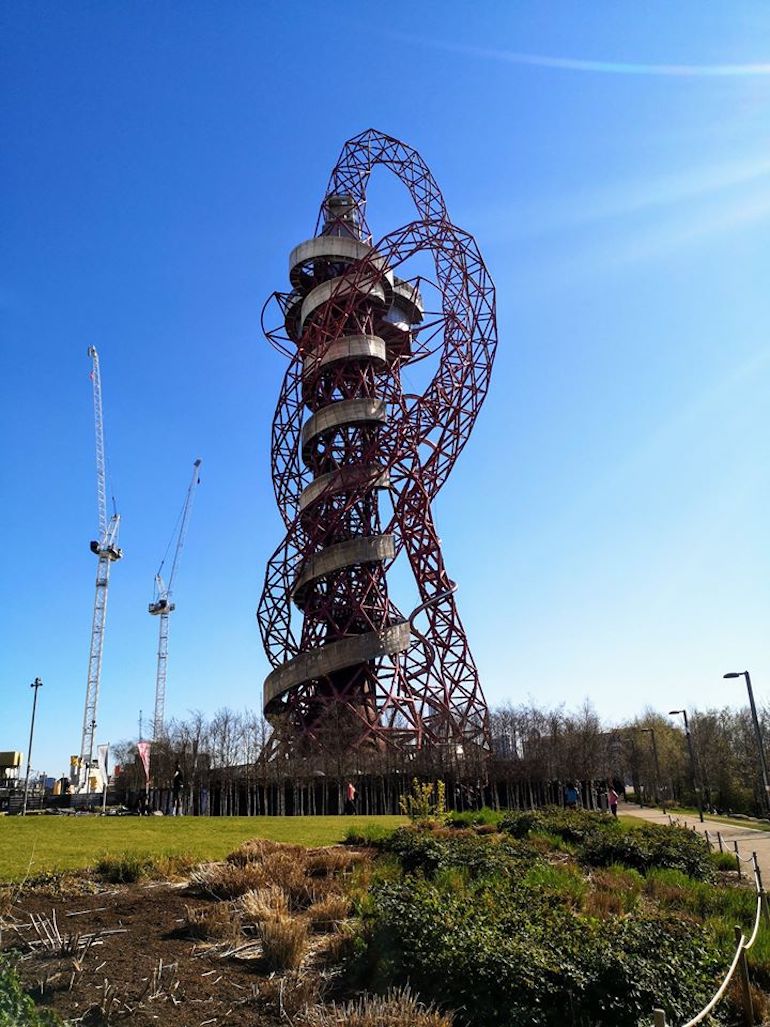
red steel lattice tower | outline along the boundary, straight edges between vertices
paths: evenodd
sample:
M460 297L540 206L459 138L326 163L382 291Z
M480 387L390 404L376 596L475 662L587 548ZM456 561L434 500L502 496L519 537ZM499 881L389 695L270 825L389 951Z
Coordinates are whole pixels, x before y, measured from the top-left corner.
M263 326L268 339L289 361L272 425L272 470L274 490L287 533L268 563L257 619L272 669L264 684L264 713L295 745L309 752L326 745L420 748L431 744L488 745L488 712L444 562L431 505L467 440L488 388L496 345L494 289L473 237L450 223L441 193L419 154L396 139L370 129L347 142L332 173L313 238L294 248L289 259L290 293L275 293L264 307ZM416 220L373 243L366 220L366 187L375 165L389 169L407 186L417 211ZM388 570L402 553L408 561L421 601L410 617L402 614L388 593ZM402 370L430 355L436 368L421 395L404 391ZM432 280L406 277L407 261L431 259ZM424 290L439 296L436 313L425 311ZM269 312L279 309L279 327L269 327Z

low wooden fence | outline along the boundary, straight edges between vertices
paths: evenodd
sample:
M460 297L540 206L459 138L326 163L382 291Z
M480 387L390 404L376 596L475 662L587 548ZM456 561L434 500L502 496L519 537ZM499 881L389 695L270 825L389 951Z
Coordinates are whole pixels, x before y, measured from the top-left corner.
M695 1027L703 1022L722 1000L735 974L739 975L741 999L745 1024L754 1027L755 1019L752 1000L747 953L756 942L762 918L770 925L770 911L755 851L750 856L741 857L737 841L733 843L738 877L742 877L742 864L748 864L753 875L756 892L756 910L752 934L747 938L740 926L735 926L736 951L729 968L720 986L708 1004L681 1027ZM664 1009L656 1008L653 1015L654 1027L674 1027L667 1019ZM716 831L718 848L720 852L726 851L721 832ZM714 847L714 841L707 830L705 834L710 852ZM675 823L669 816L669 823Z

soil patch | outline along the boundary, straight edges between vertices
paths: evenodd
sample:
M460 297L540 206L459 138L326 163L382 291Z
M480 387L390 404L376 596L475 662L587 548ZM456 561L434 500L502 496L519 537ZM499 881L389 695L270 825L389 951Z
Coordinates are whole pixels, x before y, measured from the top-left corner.
M212 907L216 902L189 894L184 885L161 882L65 888L60 883L25 888L10 904L4 904L0 948L21 950L24 954L16 970L37 1003L49 1006L67 1020L86 1025L112 1024L127 1020L136 1025L164 1024L173 1027L263 1025L272 1027L281 1021L260 1003L260 988L265 979L260 958L226 954L233 948L226 943L214 945L191 938L186 928L188 909Z

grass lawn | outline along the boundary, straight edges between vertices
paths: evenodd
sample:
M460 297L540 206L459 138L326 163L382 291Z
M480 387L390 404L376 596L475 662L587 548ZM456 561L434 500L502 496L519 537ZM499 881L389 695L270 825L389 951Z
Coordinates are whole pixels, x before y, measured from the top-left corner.
M202 860L220 860L245 839L257 837L312 846L341 842L348 827L374 823L389 827L403 823L405 818L397 816L367 817L363 816L170 818L84 816L60 816L0 817L0 882L18 881L27 876L86 867L96 862L101 856L122 854L159 856L189 854Z
M770 831L770 821L751 817L744 818L742 817L737 818L707 813L703 813L705 821L711 821L728 825L738 828L743 827L750 828L761 831ZM679 810L669 810L673 818L679 813L685 813L691 816L697 817L698 813L697 809L683 809Z

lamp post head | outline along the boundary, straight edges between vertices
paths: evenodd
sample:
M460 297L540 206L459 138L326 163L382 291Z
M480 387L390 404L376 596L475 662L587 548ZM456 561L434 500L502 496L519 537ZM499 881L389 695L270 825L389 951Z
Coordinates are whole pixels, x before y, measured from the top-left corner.
M734 679L742 677L748 678L748 671L741 672L730 672L723 675L723 679Z
M676 715L680 714L684 712L683 710L670 710L668 715Z

